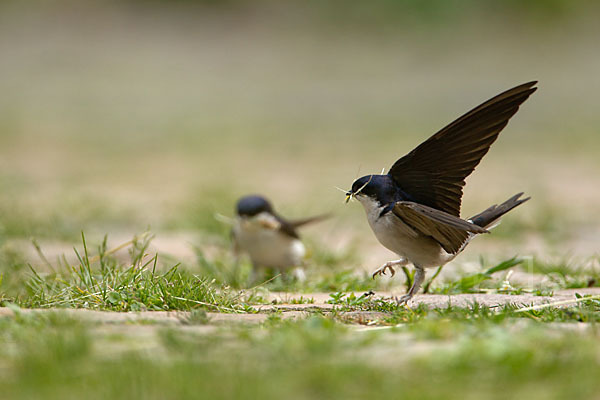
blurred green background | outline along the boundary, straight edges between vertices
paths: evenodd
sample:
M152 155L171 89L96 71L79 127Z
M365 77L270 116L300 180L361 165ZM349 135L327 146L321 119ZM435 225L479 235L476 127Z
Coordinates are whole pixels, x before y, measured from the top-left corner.
M477 259L481 254L502 259L516 254L555 257L588 257L598 253L600 145L600 99L599 4L591 1L356 1L88 1L23 1L0 2L0 241L7 246L32 253L29 238L35 236L50 254L68 252L82 230L97 241L106 233L114 244L151 227L160 251L185 259L191 246L212 247L211 237L225 237L226 227L214 219L215 212L231 216L236 198L256 191L270 197L284 216L295 217L331 211L336 217L306 232L307 238L334 251L354 247L368 270L392 256L373 238L359 204L342 205L343 195L333 187L348 188L357 176L380 171L453 119L499 92L526 81L539 80L539 91L523 106L469 180L462 205L465 217L523 190L534 199L509 215L495 233L475 241L460 260Z

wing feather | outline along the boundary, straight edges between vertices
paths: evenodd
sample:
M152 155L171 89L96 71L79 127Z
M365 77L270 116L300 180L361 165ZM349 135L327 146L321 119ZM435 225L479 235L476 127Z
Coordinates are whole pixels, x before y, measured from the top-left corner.
M396 203L393 209L393 213L405 223L415 230L424 235L432 238L440 244L445 251L451 254L455 254L460 251L471 234L488 233L486 229L442 211L426 206L412 202L403 202Z
M462 116L442 129L399 160L391 167L389 174L414 201L458 217L460 213L461 200L466 177L473 171L513 115L518 111L519 107L537 88L533 86L538 82L533 81L508 90L485 102Z

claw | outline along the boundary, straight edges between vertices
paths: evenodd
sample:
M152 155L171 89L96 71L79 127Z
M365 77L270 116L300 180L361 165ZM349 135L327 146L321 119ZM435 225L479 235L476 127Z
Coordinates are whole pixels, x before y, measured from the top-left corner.
M409 300L411 300L413 296L409 294L407 294L400 297L401 298L394 297L394 299L399 306L401 305L405 305L407 304Z
M381 267L375 271L372 275L372 279L375 279L376 274L381 276L386 275L386 271L388 268L392 277L394 276L396 272L392 265L391 266L388 262Z

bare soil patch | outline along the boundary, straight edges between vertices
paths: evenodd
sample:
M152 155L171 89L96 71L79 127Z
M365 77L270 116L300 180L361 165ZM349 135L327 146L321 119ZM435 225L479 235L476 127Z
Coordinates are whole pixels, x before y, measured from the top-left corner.
M252 324L263 322L276 311L281 318L302 318L315 311L326 313L331 312L336 306L327 302L330 298L328 293L297 294L291 293L272 293L268 298L276 304L259 305L255 306L257 313L252 314L207 313L206 326L216 326L235 323ZM526 306L560 302L575 299L575 294L588 295L600 295L600 288L586 288L584 289L571 289L558 291L552 297L546 296L537 296L530 294L515 295L493 294L417 295L408 306L413 307L418 304L425 304L431 308L445 308L449 306L462 307L468 307L474 304L484 305L492 308L510 304L520 306ZM191 312L171 311L111 312L80 309L23 309L19 311L24 313L39 312L64 312L76 318L80 318L87 322L95 322L105 324L132 324L139 323L177 325L190 325ZM385 317L386 313L366 311L354 311L345 313L348 322L354 322L362 324ZM16 313L10 308L0 306L0 316L12 316ZM389 298L400 293L380 292L375 297ZM301 298L315 300L309 304L292 304Z

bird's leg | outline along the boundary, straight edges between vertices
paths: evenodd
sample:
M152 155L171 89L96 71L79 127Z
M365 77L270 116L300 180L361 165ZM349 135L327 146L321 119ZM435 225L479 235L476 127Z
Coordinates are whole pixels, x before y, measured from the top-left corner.
M303 268L301 267L297 267L293 269L292 268L291 274L298 282L302 282L301 283L306 281L306 274Z
M415 265L415 269L416 269L413 283L407 294L403 295L398 299L396 299L397 304L400 305L405 304L418 292L425 277L425 270L421 267Z
M400 258L400 259L387 262L384 264L372 274L372 278L374 279L376 275L385 275L386 270L390 269L389 270L391 274L391 276L395 276L395 271L394 267L407 265L408 261L404 258Z

